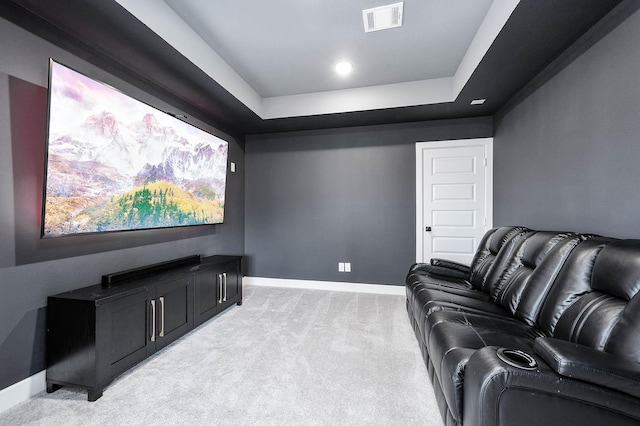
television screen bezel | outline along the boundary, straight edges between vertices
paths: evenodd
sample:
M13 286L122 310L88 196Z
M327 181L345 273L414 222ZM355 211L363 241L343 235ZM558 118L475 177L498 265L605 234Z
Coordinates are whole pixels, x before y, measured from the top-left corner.
M44 172L43 179L42 202L40 234L40 239L55 239L76 236L102 235L140 231L158 231L170 229L197 227L209 227L224 224L227 213L227 195L229 183L229 163L230 141L216 133L206 130L199 126L186 121L187 116L180 113L173 114L163 110L104 81L85 72L79 71L77 69L52 58L49 58L48 65L47 107L45 133ZM226 143L225 179L222 218L221 222L152 227L136 228L127 228L111 230L54 234L45 234L45 227L47 191L49 160L49 154L52 90L53 63L60 65L105 87L142 104L177 121L185 124L214 137Z

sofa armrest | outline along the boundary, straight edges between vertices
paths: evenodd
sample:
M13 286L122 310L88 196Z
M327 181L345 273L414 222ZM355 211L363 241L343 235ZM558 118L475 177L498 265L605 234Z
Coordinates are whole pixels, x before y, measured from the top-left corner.
M421 271L431 275L448 278L465 279L468 277L468 273L455 269L449 268L447 267L424 263L416 266L413 269L413 271Z
M464 370L463 397L463 425L468 426L540 426L574 426L592 424L640 425L640 400L626 393L586 381L561 376L537 354L530 351L537 363L536 369L523 369L510 365L499 358L496 347L488 346L476 351L470 358Z
M640 364L614 355L585 346L557 339L543 337L537 338L533 347L534 353L541 357L559 375L580 380L619 391L640 399Z
M468 276L470 272L470 266L462 264L457 262L444 259L436 258L432 258L430 261L431 265L439 267L442 267L462 272Z

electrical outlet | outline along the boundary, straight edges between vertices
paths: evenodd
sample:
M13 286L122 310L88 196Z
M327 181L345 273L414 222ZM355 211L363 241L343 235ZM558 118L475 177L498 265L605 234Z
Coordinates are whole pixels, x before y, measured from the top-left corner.
M341 262L339 262L338 265L338 271L341 272L345 272L345 263Z
M344 271L347 272L351 272L351 264L352 263L348 262L344 264Z

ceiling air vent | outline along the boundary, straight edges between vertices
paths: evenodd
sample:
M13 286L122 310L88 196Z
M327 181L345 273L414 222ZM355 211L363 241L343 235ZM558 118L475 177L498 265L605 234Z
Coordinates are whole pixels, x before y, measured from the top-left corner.
M370 32L402 26L403 10L403 2L400 2L384 6L363 10L363 17L365 32Z

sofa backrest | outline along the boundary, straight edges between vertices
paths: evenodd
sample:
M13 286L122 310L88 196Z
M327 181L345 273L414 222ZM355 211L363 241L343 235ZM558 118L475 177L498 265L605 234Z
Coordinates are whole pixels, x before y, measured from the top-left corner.
M492 278L495 271L499 271L503 269L504 265L509 259L514 249L520 240L534 233L535 232L525 227L515 226L506 226L493 229L487 232L482 239L478 247L470 265L470 272L469 281L475 289L482 291L489 292L489 284L496 278Z
M583 296L592 291L592 275L595 262L601 250L615 239L602 237L587 238L575 248L565 262L554 283L550 289L541 307L536 324L546 335L553 336L559 319L566 309Z
M521 242L496 282L491 286L490 293L492 300L510 312L515 317L530 325L534 325L542 305L569 255L586 237L575 233L537 232Z
M594 262L591 280L591 291L584 294L575 300L561 315L554 330L553 337L584 345L640 363L640 279L640 240L614 240L601 249Z

